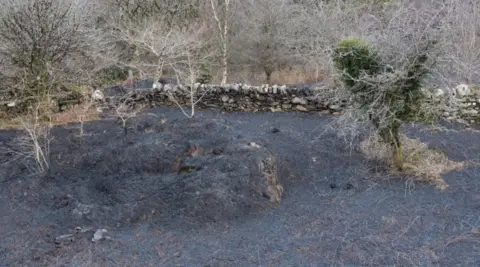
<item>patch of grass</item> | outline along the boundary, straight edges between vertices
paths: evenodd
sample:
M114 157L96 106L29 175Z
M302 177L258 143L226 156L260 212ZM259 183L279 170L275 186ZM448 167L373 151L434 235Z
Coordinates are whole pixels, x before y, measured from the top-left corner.
M330 76L330 71L326 68L320 68L316 69L312 67L300 67L294 66L290 68L281 69L274 71L271 76L270 84L308 84L327 81ZM260 71L253 72L248 70L232 70L229 75L229 82L239 82L254 85L262 84L266 82L266 78L264 73ZM220 75L215 75L214 78L213 83L218 83L219 78L217 77Z
M445 152L438 149L429 148L427 144L423 143L419 140L409 138L404 135L400 135L401 141L404 145L403 152L404 168L401 172L391 169L392 174L401 174L414 181L427 183L433 185L442 190L448 188L448 184L443 179L441 175L448 172L461 169L465 166L465 162L457 162L449 159ZM361 142L360 147L362 152L370 160L388 164L389 166L393 166L392 157L392 149L388 145L383 143L378 136L374 135Z
M291 70L279 70L272 73L271 84L307 84L314 83L325 80L327 75L326 71L317 71L313 69L292 68Z
M52 115L52 121L53 125L63 125L71 123L75 123L79 122L79 116L84 116L84 121L90 121L99 119L99 113L96 108L92 106L87 108L85 112L84 107L77 105L70 107L61 112Z
M86 121L99 120L99 113L94 106L89 107L87 111L83 114L84 110L82 110L83 108L78 105L70 107L61 112L52 114L52 125L65 125L71 123L79 123L79 116L81 115L85 117L84 122ZM31 115L24 115L13 118L10 117L5 114L0 114L0 130L13 129L18 129L22 127L21 121L28 119Z

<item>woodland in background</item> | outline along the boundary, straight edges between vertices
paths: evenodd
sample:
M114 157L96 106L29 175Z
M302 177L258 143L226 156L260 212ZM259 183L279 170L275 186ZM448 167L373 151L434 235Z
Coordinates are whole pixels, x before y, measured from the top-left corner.
M197 81L219 83L312 83L321 82L333 86L339 85L332 58L333 49L342 40L349 37L358 38L373 44L394 67L424 40L436 40L438 44L433 52L436 63L429 80L432 86L453 86L459 83L476 83L480 69L479 15L480 7L475 1L447 0L440 1L432 0L353 1L337 0L326 1L310 0L194 0L1 0L0 23L0 75L3 81L0 88L5 99L32 97L44 97L62 92L80 91L82 87L100 86L127 80L131 76L156 79L165 75L179 78L183 82Z

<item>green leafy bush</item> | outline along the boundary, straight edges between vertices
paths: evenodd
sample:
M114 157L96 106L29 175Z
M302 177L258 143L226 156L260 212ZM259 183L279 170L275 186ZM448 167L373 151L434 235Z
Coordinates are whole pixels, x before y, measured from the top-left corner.
M357 81L361 76L363 74L373 75L379 72L380 66L378 54L367 44L364 43L357 39L346 39L341 42L335 50L334 62L336 67L343 72L342 75L342 80L348 88L354 92L361 90L365 90L368 88L359 88Z

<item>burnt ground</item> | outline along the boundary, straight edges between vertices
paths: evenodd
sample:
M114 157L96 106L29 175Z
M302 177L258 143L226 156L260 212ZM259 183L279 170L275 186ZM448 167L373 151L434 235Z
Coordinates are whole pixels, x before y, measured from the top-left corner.
M333 118L299 113L235 113L223 114L213 111L200 111L194 120L186 119L177 109L155 109L131 121L126 138L121 127L113 120L93 121L84 126L87 136L78 139L76 125L69 125L54 129L51 151L52 171L48 177L40 178L30 175L20 162L7 153L0 154L0 266L480 266L480 171L473 166L443 175L450 188L444 191L372 171L372 167L358 151L349 147L332 132L325 132ZM227 173L233 177L249 174L238 168L248 159L247 154L227 156L229 149L252 141L276 155L278 177L284 188L283 200L279 204L266 208L258 208L247 205L233 207L233 211L216 200L219 208L204 206L204 210L216 213L207 216L180 197L179 192L165 185L179 177L174 161L192 142L208 148L219 149L231 163L206 156L202 164L210 164L220 171L200 172L203 176L191 176L180 188L187 188L192 179L210 179L213 189L215 176ZM419 127L405 127L406 133L445 151L452 160L480 160L480 133L462 130L434 133ZM17 133L12 131L0 132L0 145L5 152ZM109 239L92 243L93 230L107 228ZM67 240L55 243L56 237L73 233L76 226L84 229Z

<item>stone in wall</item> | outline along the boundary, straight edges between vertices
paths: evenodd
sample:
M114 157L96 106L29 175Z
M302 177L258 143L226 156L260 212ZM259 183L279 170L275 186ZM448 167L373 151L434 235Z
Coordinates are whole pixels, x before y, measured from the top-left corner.
M476 85L471 85L461 84L453 88L439 88L428 90L424 93L435 103L441 104L443 115L444 118L448 120L458 120L462 122L471 124L480 123L480 86Z

